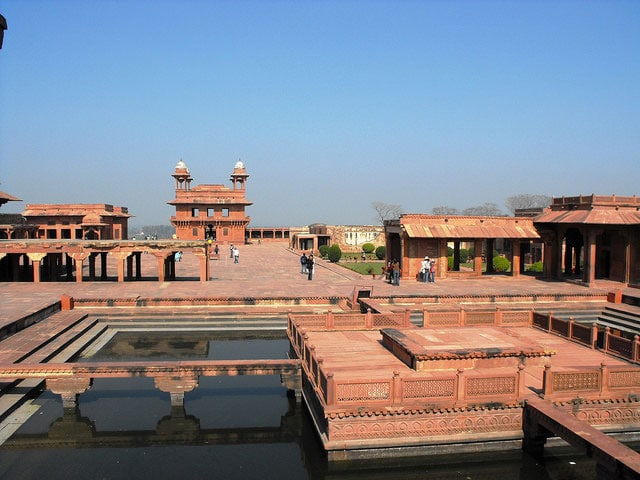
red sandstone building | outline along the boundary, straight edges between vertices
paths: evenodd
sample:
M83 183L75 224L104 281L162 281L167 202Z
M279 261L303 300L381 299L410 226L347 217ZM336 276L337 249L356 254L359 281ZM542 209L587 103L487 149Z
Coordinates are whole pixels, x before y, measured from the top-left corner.
M592 285L596 278L608 279L631 285L640 285L640 198L635 196L629 197L593 195L586 196L554 198L550 207L534 218L535 227L545 243L544 258L544 268L545 276L558 278L575 276L587 285Z
M176 207L176 214L170 218L171 224L175 227L177 240L187 240L210 239L222 243L244 243L247 238L247 228L251 218L245 215L245 208L253 203L246 200L246 181L249 176L242 161L236 162L231 178L232 188L221 185L197 185L192 187L191 183L193 179L185 163L181 159L176 165L173 175L175 182L175 199L167 203Z
M436 278L457 277L480 277L483 273L482 268L483 260L480 254L474 257L472 270L460 270L460 249L462 243L473 243L475 252L493 252L495 243L499 241L508 244L509 259L512 266L511 274L518 277L523 267L523 253L528 252L531 243L539 240L539 236L534 227L532 218L517 217L442 216L438 215L404 214L397 220L385 221L386 248L387 260L397 259L401 262L403 279L416 279L421 267L421 263L425 256L436 261ZM453 249L453 268L449 270L448 259L448 246ZM488 272L492 270L492 262L487 262Z
M126 207L119 207L106 204L27 204L26 208L22 215L29 223L37 227L36 239L69 239L92 240L119 240L126 239L128 235L128 220L131 216Z

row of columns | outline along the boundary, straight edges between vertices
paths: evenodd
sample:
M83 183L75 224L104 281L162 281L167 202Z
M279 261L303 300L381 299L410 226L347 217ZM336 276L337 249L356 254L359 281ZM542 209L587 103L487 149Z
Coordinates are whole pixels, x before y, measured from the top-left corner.
M65 253L66 257L65 265L67 278L71 278L75 270L75 282L83 282L83 271L86 259L89 263L89 280L96 280L96 259L100 257L100 280L107 280L107 255L111 255L117 260L117 282L124 282L125 278L129 280L138 280L142 279L141 270L141 251L122 251L94 252L84 251L79 252ZM49 278L58 278L58 268L62 263L58 264L58 259L54 257L61 254L57 253L35 252L27 252L26 256L32 264L33 282L38 283L42 281L41 272L43 265L49 270ZM176 273L174 251L159 251L157 252L149 252L157 258L157 269L158 279L161 283L166 280L175 280ZM209 264L206 249L199 249L193 252L200 260L200 281L207 281L209 277ZM13 256L11 268L16 278L19 270L19 257Z
M555 231L548 231L541 233L545 243L544 256L544 271L546 277L562 278L564 274L572 274L580 275L583 283L587 285L594 285L597 273L597 257L598 253L597 238L605 232L603 228L589 228L587 229L578 229L579 236L569 234L567 229L559 229ZM627 235L624 250L624 267L623 278L618 278L622 282L628 284L632 281L631 274L632 265L631 242ZM608 276L609 272L600 272L604 277ZM583 263L583 269L581 265L581 259Z
M483 242L486 241L486 249L487 253L486 264L486 273L493 273L494 269L492 259L495 239L489 238L485 239L474 239L474 249L476 253L474 257L473 271L476 276L482 276L482 255L477 253L483 251ZM447 239L437 239L436 274L437 278L446 278L448 270ZM511 254L509 259L511 263L511 275L516 277L521 274L521 243L518 241L513 241L511 245ZM459 271L460 267L460 241L454 241L453 252L453 256L454 262L453 267L453 271ZM410 278L414 273L407 269L403 269ZM407 262L411 259L405 257L403 262Z
M74 376L70 377L46 378L46 388L53 393L61 396L64 409L76 409L79 395L87 391L93 383L93 379L89 377L79 376ZM199 386L199 375L194 373L177 376L173 376L162 375L154 377L154 383L155 387L162 391L170 394L171 403L172 407L179 407L184 405L184 397L185 393L190 392ZM296 373L282 373L281 378L282 384L286 387L288 391L293 393L297 401L301 402L302 383L301 374L299 371Z

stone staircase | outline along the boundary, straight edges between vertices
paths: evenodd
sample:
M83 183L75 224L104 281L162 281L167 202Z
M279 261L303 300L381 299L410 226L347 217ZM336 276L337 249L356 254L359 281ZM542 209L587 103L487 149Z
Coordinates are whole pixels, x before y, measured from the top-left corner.
M74 311L63 311L50 316L47 321L35 324L18 332L2 342L3 349L0 353L0 363L23 363L65 362L69 360L80 350L86 347L108 327L98 322L95 317L90 317L85 313ZM43 379L16 380L0 382L0 420L4 419L22 404L31 395L34 390L39 390L43 384Z
M625 304L608 304L600 314L598 318L598 324L605 326L631 334L640 334L640 306L633 306Z

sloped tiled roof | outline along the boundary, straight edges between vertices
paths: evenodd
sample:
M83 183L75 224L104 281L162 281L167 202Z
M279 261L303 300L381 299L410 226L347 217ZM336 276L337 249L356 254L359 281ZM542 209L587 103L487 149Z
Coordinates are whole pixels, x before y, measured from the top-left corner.
M400 216L400 223L409 237L416 238L478 239L491 238L524 239L539 239L539 235L533 225L533 219L516 217L488 217L466 216L449 216L417 215L412 214Z
M543 213L534 218L535 224L550 223L575 224L595 224L618 225L640 225L640 212L632 209L610 209L595 208L591 209L563 210L550 210Z
M2 205L10 201L21 201L20 199L9 194L4 192L0 191L0 205Z

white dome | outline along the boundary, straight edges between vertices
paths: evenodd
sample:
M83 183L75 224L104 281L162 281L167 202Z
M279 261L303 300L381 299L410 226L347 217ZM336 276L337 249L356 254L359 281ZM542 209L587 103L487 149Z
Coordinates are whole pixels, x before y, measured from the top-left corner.
M176 165L175 169L187 169L187 167L185 163L184 163L182 159L180 159Z
M245 167L244 163L240 160L239 159L236 163L234 168L237 169L244 169Z

